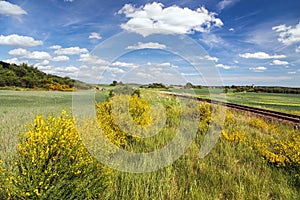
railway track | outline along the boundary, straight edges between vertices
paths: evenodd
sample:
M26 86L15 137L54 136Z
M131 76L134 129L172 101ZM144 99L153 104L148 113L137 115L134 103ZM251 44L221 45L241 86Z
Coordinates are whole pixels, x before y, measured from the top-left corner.
M206 102L213 104L215 104L225 106L231 109L247 112L267 118L273 120L282 121L291 124L293 124L296 129L300 128L300 116L286 113L259 108L258 108L231 103L228 103L215 100L207 99L199 97L185 95L181 94L171 93L163 93L167 95L183 98Z

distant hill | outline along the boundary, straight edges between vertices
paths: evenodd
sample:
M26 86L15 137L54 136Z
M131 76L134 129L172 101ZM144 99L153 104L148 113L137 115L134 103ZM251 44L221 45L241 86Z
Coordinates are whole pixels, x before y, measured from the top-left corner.
M74 86L75 80L68 77L61 77L54 75L45 73L39 70L35 67L29 66L26 64L17 65L15 64L11 64L4 62L0 61L0 87L12 86L24 88L39 88L51 90L70 91L74 90ZM89 85L79 81L76 81L76 88L78 84L80 89L87 89L91 87Z

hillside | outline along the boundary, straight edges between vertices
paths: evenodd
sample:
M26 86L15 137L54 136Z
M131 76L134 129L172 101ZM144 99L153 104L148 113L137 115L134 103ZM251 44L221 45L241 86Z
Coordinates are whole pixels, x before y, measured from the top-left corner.
M11 64L4 62L0 61L0 87L4 87L11 86L25 88L33 88L37 89L38 88L50 90L69 91L74 90L74 86L75 80L68 77L61 77L54 75L45 73L32 66L28 66L27 64L15 65L17 64ZM79 85L81 89L86 89L90 87L90 86L82 82L76 81L76 85Z

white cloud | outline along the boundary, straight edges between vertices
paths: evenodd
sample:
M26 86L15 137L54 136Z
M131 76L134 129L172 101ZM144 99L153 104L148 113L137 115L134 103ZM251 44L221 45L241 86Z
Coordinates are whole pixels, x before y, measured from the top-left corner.
M278 40L286 45L292 45L290 44L300 43L300 22L294 27L290 26L286 26L285 24L273 27L272 30L279 32L279 36Z
M204 34L201 34L201 38L199 40L209 46L209 48L217 47L222 48L224 46L229 47L230 45L223 39L219 36L215 34L209 33L210 34L206 33L202 33Z
M48 65L49 63L49 61L47 60L43 60L41 63L41 65Z
M19 57L23 57L27 55L29 52L30 51L26 51L28 50L21 48L17 48L19 49L14 49L9 51L8 53L11 55Z
M98 39L98 40L102 38L99 33L93 32L89 35L89 39Z
M51 72L49 72L53 67L48 65L46 66L41 65L37 64L34 66L36 67L40 70L46 73L50 73L53 74L52 70Z
M123 8L117 12L119 14L123 14L129 19L125 24L121 24L121 28L133 32L146 36L153 34L187 34L195 32L209 32L212 27L220 27L224 25L221 19L214 17L217 15L214 13L209 11L203 7L193 10L186 7L185 8L181 8L175 5L170 7L164 8L164 5L162 3L152 2L154 3L149 3L141 7L137 8L130 4L125 4Z
M259 66L257 67L249 68L249 70L256 72L263 72L267 70L267 68L263 66Z
M105 68L106 73L107 72L114 73L125 73L125 71L124 70L119 68L114 68L109 67Z
M69 59L69 57L64 55L62 56L57 56L52 58L52 61L59 62L64 61L68 61Z
M0 14L10 16L18 16L27 14L28 13L19 6L6 1L0 1Z
M264 52L257 52L255 53L251 53L239 54L239 56L243 58L247 58L248 60L248 58L261 59L273 59L286 58L286 56L284 55L270 55Z
M133 50L140 49L166 49L166 45L155 42L151 42L147 43L138 42L138 44L133 46L129 46L125 49L135 49Z
M216 57L212 57L208 55L200 57L199 58L201 59L215 61L213 62L218 62L219 59Z
M57 68L57 71L62 72L75 72L79 71L79 68L76 67L71 65L71 66Z
M49 59L49 60L51 59L51 55L49 53L40 51L32 51L34 52L30 52L25 58L37 60L42 60Z
M27 47L32 47L40 45L44 44L43 43L42 41L36 40L34 38L26 36L22 36L15 34L11 34L13 35L3 36L5 35L0 35L0 45L16 46Z
M238 68L237 66L232 66L221 64L217 64L216 67L225 69L229 69Z
M96 74L107 73L124 73L126 72L122 69L116 67L102 66L94 66L89 69Z
M300 50L300 46L298 46L295 50L295 52L298 52L299 54Z
M79 61L83 62L87 64L96 65L107 65L108 63L108 62L94 55L86 54L81 54L80 57Z
M234 28L230 28L230 29L228 30L232 32L236 30Z
M287 65L290 63L286 61L276 60L272 60L274 61L270 64L277 65Z
M18 65L24 63L28 63L28 61L26 60L20 60L17 58L12 58L10 59L4 59L3 62L6 62L12 64L17 64Z
M292 72L288 72L288 74L296 74L298 72L294 71L290 71Z
M49 47L51 49L55 49L55 50L63 48L59 45L54 45Z
M129 68L137 68L138 66L136 64L132 63L120 62L118 61L113 63L110 65L115 66Z
M54 51L56 52L53 53L60 55L77 55L83 53L88 53L88 50L86 48L74 47L71 47L67 48L60 48Z
M64 0L64 2L74 2L74 0Z
M49 63L49 61L47 60L43 60L43 61L35 64L34 67L37 67L39 70L41 67L45 67L43 68L46 69L45 65L46 67Z
M13 56L19 57L27 59L38 60L50 60L52 59L50 54L46 52L40 51L35 51L31 52L25 49L19 48L18 49L14 49L9 51L8 53Z
M182 76L199 76L201 74L197 73L181 73Z
M217 5L218 9L221 10L222 10L230 6L231 6L239 0L224 0L220 1Z

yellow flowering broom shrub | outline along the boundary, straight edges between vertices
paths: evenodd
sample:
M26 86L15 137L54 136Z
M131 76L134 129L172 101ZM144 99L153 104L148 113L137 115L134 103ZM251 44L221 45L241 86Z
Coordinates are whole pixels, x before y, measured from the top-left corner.
M119 147L123 147L127 145L129 141L137 140L139 139L139 135L146 131L146 127L158 120L158 118L152 120L150 116L150 107L148 103L143 99L134 94L133 96L125 95L117 95L112 98L106 102L96 104L97 119L100 126L103 132L110 140L114 144Z
M109 181L106 177L110 170L100 164L89 154L76 131L73 118L63 111L60 117L57 118L50 116L45 120L43 116L37 116L34 121L34 124L30 125L28 130L24 136L22 136L18 145L18 159L15 163L15 170L7 177L7 188L10 199L88 199L99 198Z
M265 159L270 163L278 167L285 167L285 168L296 172L296 176L300 179L300 134L299 130L295 130L291 127L280 128L277 124L268 122L260 118L251 117L247 126L251 125L250 126L256 130L254 133L250 133L250 131L246 133L242 124L241 121L235 120L230 113L227 113L225 125L222 131L222 138L234 144L241 142L246 145L250 147L250 149L254 149Z
M296 170L300 171L300 132L296 130L292 129L285 132L281 132L278 128L273 125L275 124L269 124L262 120L257 118L255 119L253 118L250 122L251 125L259 129L261 132L255 140L254 145L259 152L265 159L274 164L278 166L283 166L291 168L295 168Z

